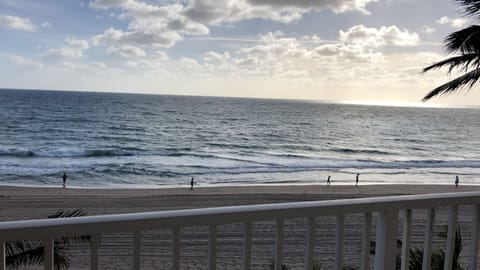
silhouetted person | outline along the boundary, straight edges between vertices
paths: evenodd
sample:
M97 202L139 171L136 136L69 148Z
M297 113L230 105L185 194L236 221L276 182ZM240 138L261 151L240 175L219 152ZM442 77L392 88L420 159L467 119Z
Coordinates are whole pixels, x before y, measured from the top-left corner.
M62 178L63 180L63 188L67 188L66 187L67 176L65 172L64 173Z
M191 190L193 190L194 184L194 179L192 176L191 180L190 185L191 183Z
M330 180L331 178L330 174L327 179L327 186L329 186L331 182Z
M358 186L359 181L359 177L360 173L357 173L356 178L356 184L354 185Z
M455 181L455 187L458 188L459 184L459 178L457 174Z

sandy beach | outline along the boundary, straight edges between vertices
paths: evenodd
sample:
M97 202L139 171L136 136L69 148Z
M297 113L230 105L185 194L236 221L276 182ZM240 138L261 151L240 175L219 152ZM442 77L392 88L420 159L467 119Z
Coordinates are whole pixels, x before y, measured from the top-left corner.
M59 210L78 209L84 210L90 215L168 210L220 206L337 199L380 196L471 191L480 190L480 186L461 186L457 189L452 185L390 185L340 186L310 185L308 186L252 186L230 187L198 187L192 191L188 188L156 189L113 189L41 188L1 186L0 191L0 215L4 221L24 219L43 218ZM144 232L142 239L142 269L168 269L171 261L170 248L171 235L169 231L162 230L151 232ZM182 228L182 269L205 269L207 256L208 232L207 228ZM102 269L131 269L131 236L127 234L102 235L101 259ZM242 235L239 223L219 226L218 259L219 269L240 269L241 263ZM273 257L274 237L274 224L270 222L257 222L254 227L254 269L268 269ZM303 260L305 225L303 220L288 220L286 224L285 260L291 269L301 268ZM325 270L332 265L335 230L335 217L317 218L316 256ZM353 267L358 266L361 238L361 215L350 215L346 217L345 236L348 241L345 248L345 260ZM89 247L76 247L71 251L72 269L81 269L88 266ZM424 219L422 210L416 210L414 214L413 245L421 246L422 239L417 237L423 231ZM470 241L469 223L470 209L461 209L459 220L463 229L463 241ZM436 233L440 235L446 223L446 218L440 210L436 220ZM443 239L439 236L435 240L437 246L441 247Z
M112 189L44 188L0 186L0 215L3 221L10 220L41 218L60 209L81 209L91 215L153 211L194 208L285 202L321 200L328 200L365 197L402 195L432 193L456 192L480 190L480 186L461 186L457 189L452 185L361 185L357 187L342 185L285 185L281 186L248 186L226 187L196 187L192 192L189 187L183 188L157 189Z

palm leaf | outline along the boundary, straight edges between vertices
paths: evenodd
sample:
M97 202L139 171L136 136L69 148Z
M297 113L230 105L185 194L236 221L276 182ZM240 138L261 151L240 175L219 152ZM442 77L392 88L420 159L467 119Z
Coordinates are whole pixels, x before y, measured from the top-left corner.
M22 269L27 266L43 264L44 258L44 245L42 241L30 240L25 241L7 242L6 245L6 265L11 268L16 269ZM64 237L54 241L54 254L55 270L69 269L70 261L65 251L68 246L89 243L89 236L74 236L72 237ZM85 216L87 214L80 210L65 211L61 210L54 214L47 217L50 218L61 218Z
M439 95L443 95L455 92L456 91L467 88L472 88L477 82L480 78L480 69L477 68L444 84L434 89L425 96L421 101L426 101L433 97Z
M449 71L450 74L455 68L460 69L464 71L468 71L469 68L478 68L480 64L480 54L474 53L470 53L452 57L433 64L429 66L424 68L421 73L424 73L433 69L436 69L441 68L448 65Z
M480 1L478 0L455 0L462 8L463 6L464 13L469 16L479 16L480 8Z
M480 35L480 25L472 25L468 27L452 33L446 37L444 42L446 51L450 53L458 52L462 54L471 53L478 53L480 48L479 49Z

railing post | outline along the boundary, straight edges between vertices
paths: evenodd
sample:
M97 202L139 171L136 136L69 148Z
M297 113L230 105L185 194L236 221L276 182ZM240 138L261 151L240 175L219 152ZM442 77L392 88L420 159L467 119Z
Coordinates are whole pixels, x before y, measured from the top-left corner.
M44 269L47 270L54 270L54 239L46 239L42 242L44 242Z
M98 235L91 235L90 240L91 249L90 262L91 270L98 270L99 264L99 250L100 236Z
M4 241L0 241L0 270L6 270L6 243Z
M430 270L431 266L431 258L432 246L433 232L433 228L435 216L435 210L434 208L431 208L427 209L427 216L425 230L425 237L423 251L424 249L422 264L422 270Z
M453 269L453 258L455 246L456 229L457 223L458 210L458 206L450 206L449 209L449 218L448 229L447 240L445 258L444 265L444 269Z
M217 226L215 225L210 225L209 232L210 239L209 237L209 260L208 262L209 270L216 270L216 258L217 238Z
M251 262L252 242L252 223L248 221L244 223L244 254L243 269L246 270L250 270L251 266Z
M342 270L343 264L344 244L344 216L345 215L341 214L336 216L336 244L335 251L336 249L335 256L335 267L334 269L338 270Z
M409 253L410 245L411 226L412 222L412 210L410 209L405 209L403 212L403 226L402 247L401 268L401 270L408 270L409 268L409 263L410 251Z
M375 261L375 270L395 269L396 255L396 238L398 215L398 210L387 210L378 213L377 218L376 242Z
M173 236L172 242L173 240L172 255L172 260L173 270L179 270L180 268L180 228L177 227L173 229L173 233L172 238Z
M277 219L276 222L276 231L275 252L275 267L274 265L275 270L282 270L283 260L283 252L284 232L284 220L282 219Z
M471 243L470 264L470 270L477 270L478 251L479 247L480 229L480 205L474 205L472 211L472 234Z
M369 264L370 248L370 244L371 224L372 215L369 211L368 213L364 213L364 227L362 245L361 270L368 270L370 269Z
M306 255L305 262L305 269L307 270L311 270L313 269L313 265L314 259L313 257L315 244L315 217L309 217L307 221L306 242L306 246L305 253L306 251L305 257Z

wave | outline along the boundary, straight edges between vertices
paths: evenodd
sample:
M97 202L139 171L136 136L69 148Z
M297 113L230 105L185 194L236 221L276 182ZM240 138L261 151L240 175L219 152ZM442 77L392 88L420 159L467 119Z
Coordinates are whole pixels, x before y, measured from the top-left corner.
M342 148L338 148L336 149L332 149L331 151L335 152L351 154L365 154L388 155L392 155L396 153L391 152L370 149L360 149Z
M38 150L16 149L0 149L0 156L23 157L103 157L126 156L132 156L140 154L144 150L132 148L130 149L112 149L114 150L107 149L85 150L62 150L58 149L52 150Z

